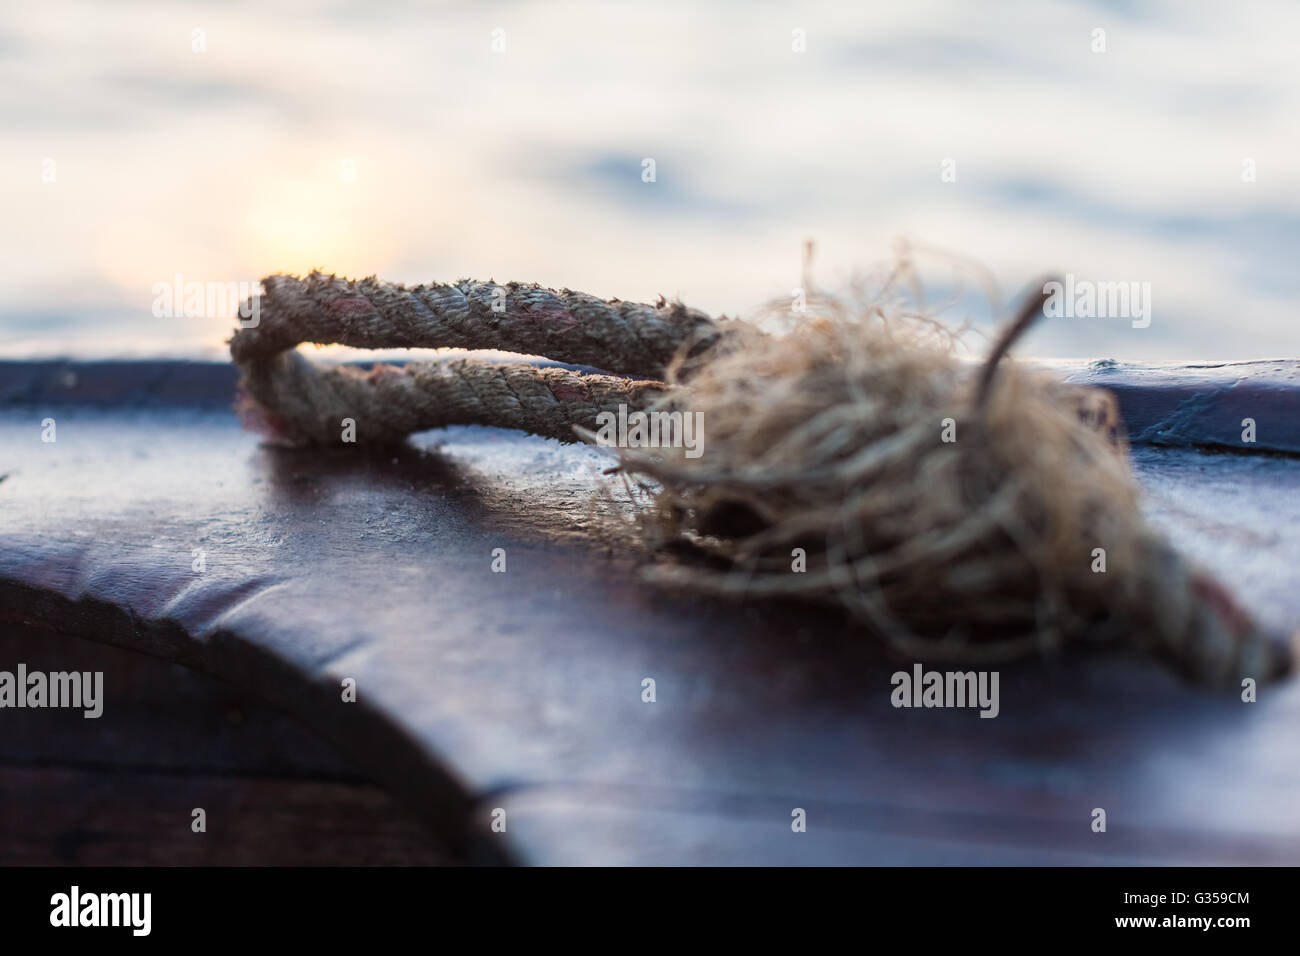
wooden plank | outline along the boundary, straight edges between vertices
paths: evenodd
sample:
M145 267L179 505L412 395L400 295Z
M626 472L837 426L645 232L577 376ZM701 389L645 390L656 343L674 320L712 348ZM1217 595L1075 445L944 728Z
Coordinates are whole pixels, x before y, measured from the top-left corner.
M1112 361L1029 361L1070 382L1106 388L1117 396L1133 443L1300 454L1300 358L1196 364L1143 364ZM0 404L53 408L69 405L229 407L239 373L228 363L163 361L31 362L0 360ZM1256 420L1256 440L1250 448L1242 441L1243 418ZM484 359L512 358L501 353L485 353ZM557 366L562 364L538 359L535 364Z
M55 766L88 770L100 768L174 774L199 773L364 782L353 766L305 726L237 686L139 652L92 641L64 637L53 630L8 622L0 630L0 669L11 671L21 661L29 671L104 673L102 710L109 718L86 719L81 711L58 709L6 709L0 722L0 764Z
M1218 448L1237 451L1300 453L1300 360L1291 359L1176 365L1147 365L1106 360L1086 363L1048 363L1068 381L1106 388L1117 396L1133 443L1187 447ZM1243 441L1244 420L1255 421L1255 436L1251 443Z
M0 668L12 670L19 661L30 671L103 673L102 717L87 720L78 709L6 709L0 723L0 865L444 865L459 859L436 841L427 827L380 789L360 779L355 769L306 728L238 687L138 652L17 625L0 631ZM192 833L190 813L196 806L205 809L210 827L205 835Z
M797 804L766 796L740 796L597 787L546 787L521 791L484 805L479 825L491 826L494 811L504 811L508 835L528 858L553 865L650 866L715 865L1097 866L1292 865L1300 858L1300 839L1269 834L1225 832L1210 828L1177 828L1155 823L1111 822L1105 834L1094 832L1074 816L1067 819L1024 812L1021 803L1010 799L999 809L940 808L910 804L899 795L883 803L838 803L795 797ZM797 833L792 826L794 809L804 810L806 829Z
M375 786L335 782L196 774L187 775L42 767L22 767L0 764L0 866L84 865L89 866L414 866L445 865L456 861L432 839L428 831ZM197 807L206 811L206 833L192 831L192 811Z
M302 717L424 817L457 851L478 859L547 862L793 862L784 845L755 842L754 825L785 837L791 807L804 806L845 838L819 833L798 851L802 863L1087 859L1115 861L1297 862L1300 815L1292 795L1300 781L1288 744L1300 713L1300 691L1294 682L1267 689L1255 705L1185 686L1152 663L1120 655L1080 656L1002 668L1000 717L982 721L972 711L894 710L889 677L902 663L833 615L792 608L744 608L649 590L629 559L591 539L586 501L602 459L589 450L489 429L451 429L419 438L409 450L377 458L354 450L294 451L262 447L224 411L194 407L107 409L70 405L57 408L58 443L40 442L41 409L24 405L0 413L5 480L0 486L0 620L51 623L65 632L153 654L223 677ZM1152 514L1237 584L1244 597L1277 623L1300 621L1292 579L1300 469L1294 461L1151 448L1135 460L1154 501ZM492 834L485 812L515 806L517 823L504 834ZM1092 850L1092 808L1107 808L1112 828ZM344 677L357 679L359 703L339 699ZM491 572L492 549L506 549L507 573ZM645 677L657 681L657 702L640 699ZM205 571L193 571L194 549L205 552Z

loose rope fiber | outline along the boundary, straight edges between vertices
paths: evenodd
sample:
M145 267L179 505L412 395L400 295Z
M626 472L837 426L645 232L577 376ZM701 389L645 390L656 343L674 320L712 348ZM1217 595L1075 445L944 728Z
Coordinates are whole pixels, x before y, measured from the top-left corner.
M950 335L934 322L890 313L875 302L854 310L820 298L786 335L767 334L748 323L712 318L678 304L643 305L526 285L471 282L411 287L311 273L304 278L276 275L265 280L258 327L238 330L231 343L249 410L286 441L338 444L343 419L354 420L356 441L385 443L443 424L476 424L515 428L561 440L596 431L598 414L623 408L698 414L708 427L706 451L694 458L679 448L621 448L619 470L630 480L642 537L653 547L698 555L702 560L656 564L650 574L673 587L755 598L787 598L839 607L907 654L974 662L999 661L1079 643L1132 644L1162 657L1188 676L1222 685L1277 677L1292 667L1288 643L1255 624L1211 577L1182 558L1142 517L1114 398L1099 390L1065 385L1001 359L1041 310L1041 299L1029 300L977 370L955 358ZM469 358L371 369L318 368L291 349L304 342L373 348L452 347L514 351L602 369L607 375Z

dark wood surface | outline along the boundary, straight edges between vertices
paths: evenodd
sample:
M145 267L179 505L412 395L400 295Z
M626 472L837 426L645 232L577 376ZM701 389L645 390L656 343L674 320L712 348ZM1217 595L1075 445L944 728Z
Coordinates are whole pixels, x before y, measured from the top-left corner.
M0 866L435 866L457 862L443 853L424 827L374 785L194 772L172 775L133 770L0 765ZM191 827L191 808L202 807L208 815L207 832L195 833Z
M1295 681L1264 689L1255 704L1181 684L1158 665L1128 654L1073 655L1001 668L1001 716L981 721L974 711L893 709L889 674L906 665L832 614L791 607L739 607L648 588L632 556L593 534L588 499L603 459L592 451L492 429L456 428L420 436L405 451L376 457L352 448L299 452L264 446L197 385L186 401L159 401L145 390L129 401L42 398L50 382L14 391L0 421L0 619L147 653L215 675L299 718L427 823L459 859L553 863L1294 863L1300 860L1300 692ZM1288 457L1227 455L1143 443L1134 454L1153 518L1232 583L1247 602L1280 627L1300 623L1294 568L1300 565L1300 464ZM356 678L358 703L341 702L340 681ZM57 419L58 442L40 441L42 418ZM791 810L807 810L808 833L791 833ZM1090 831L1094 807L1108 810L1107 833ZM506 549L507 573L491 572L493 548ZM657 702L642 702L642 679L656 680ZM507 833L490 829L494 808L506 810ZM192 571L193 549L205 551L206 571Z
M1108 361L1052 363L1067 380L1107 388L1117 396L1134 442L1171 446L1300 454L1300 360L1269 360L1177 365L1144 365ZM1249 447L1242 442L1244 419L1255 420L1256 439Z
M1241 449L1242 418L1256 418L1258 429L1253 451L1300 454L1300 359L1207 363L1192 365L1122 363L1111 360L1038 362L1065 380L1107 388L1118 397L1133 439L1138 442L1180 447ZM228 363L164 361L96 362L0 360L0 405L54 408L66 405L163 407L192 406L228 408L239 373ZM540 359L536 364L561 365ZM495 361L508 357L489 353Z
M30 709L0 711L0 865L441 865L459 862L419 819L371 783L308 728L236 686L138 652L8 622L0 631L0 670L22 661L30 671L59 672L86 670L105 674L104 717L87 720L76 710ZM205 833L196 833L191 827L195 807L207 814Z

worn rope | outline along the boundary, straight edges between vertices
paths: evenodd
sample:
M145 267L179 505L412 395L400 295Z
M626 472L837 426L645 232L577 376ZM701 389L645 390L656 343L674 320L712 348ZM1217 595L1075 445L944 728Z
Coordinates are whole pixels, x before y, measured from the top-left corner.
M293 351L265 359L250 359L243 364L242 388L256 403L257 411L277 437L303 444L338 444L346 422L351 424L350 435L358 444L391 444L415 432L451 425L475 424L517 429L564 441L576 441L574 426L595 430L600 412L617 412L620 404L633 409L646 408L664 393L663 384L517 363L500 363L461 359L396 366L380 365L366 373L350 368L320 368Z
M705 348L720 335L715 321L703 313L661 299L656 305L601 299L587 294L514 282L502 284L464 280L448 285L435 284L408 286L384 282L373 277L355 280L314 272L303 278L275 274L264 279L258 326L240 330L232 342L232 355L236 363L281 352L302 343L337 344L367 349L391 347L489 349L543 356L569 364L594 366L608 372L648 379L661 379L685 342Z
M231 342L232 356L243 372L242 387L278 437L306 443L339 442L343 420L351 420L357 443L388 444L416 431L457 424L480 424L514 428L565 441L576 441L575 427L594 431L599 413L648 408L668 390L663 381L672 362L687 352L707 349L723 335L721 326L703 313L664 300L653 306L520 283L497 284L463 280L451 285L402 286L371 278L355 280L314 272L303 278L276 274L264 280L257 326L238 330ZM594 366L615 374L586 374L564 369L466 359L379 366L367 373L350 368L321 369L290 350L301 343L338 344L361 348L439 348L490 349L532 354L571 364Z
M1041 311L1041 297L1028 300L978 370L961 366L948 351L929 346L915 328L867 308L864 320L812 315L784 339L663 301L651 306L516 283L404 286L313 273L303 278L278 275L265 279L258 326L238 331L230 344L250 407L280 437L313 444L337 444L348 420L355 442L388 444L416 431L454 424L496 425L572 442L578 429L594 433L601 412L662 409L705 415L710 431L708 455L694 460L670 449L619 449L621 470L652 488L641 512L643 534L650 544L684 544L721 559L724 571L693 564L657 567L659 575L680 587L751 596L797 598L842 607L906 653L986 663L1089 640L1120 640L1145 648L1202 681L1229 685L1244 676L1265 680L1290 670L1292 649L1238 608L1225 590L1145 525L1123 451L1126 447L1114 397L1104 391L1062 384L1000 361ZM318 367L292 349L303 342L371 348L450 347L515 351L605 370L601 373L465 358L372 368ZM808 569L792 574L791 554L806 552ZM951 422L961 438L942 439L942 422ZM1097 571L1099 547L1110 567Z

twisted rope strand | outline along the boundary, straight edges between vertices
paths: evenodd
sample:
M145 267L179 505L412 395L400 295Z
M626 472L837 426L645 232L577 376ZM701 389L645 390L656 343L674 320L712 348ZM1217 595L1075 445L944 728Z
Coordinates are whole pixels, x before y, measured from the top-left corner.
M558 291L527 283L494 284L465 279L450 285L432 284L409 287L368 277L357 281L313 271L303 278L279 274L264 278L258 326L239 330L230 344L235 363L268 357L302 343L339 344L360 348L439 348L494 349L544 356L560 362L598 367L608 372L660 380L683 346L707 346L721 334L713 318L678 303L645 304L603 299L566 289Z
M277 273L264 279L257 326L238 330L230 342L233 359L243 372L242 387L281 436L304 443L338 443L344 418L354 420L356 442L384 444L397 441L413 432L455 424L478 424L517 429L563 441L576 441L575 427L595 430L599 413L646 409L670 390L662 381L674 360L693 346L706 349L722 335L719 326L704 313L662 300L653 306L521 283L496 284L472 281L407 287L370 278L355 280L314 272L302 278ZM348 368L321 369L289 350L305 342L367 348L440 348L491 349L542 355L561 362L599 367L620 375L589 374L525 364L456 360L378 367L367 373Z
M662 383L513 363L499 363L462 359L397 366L381 365L368 372L346 367L320 369L293 351L244 363L242 386L284 436L312 444L338 444L344 419L353 419L358 444L391 444L414 432L455 424L474 424L516 429L568 442L576 441L575 426L596 431L600 412L617 412L621 404L632 410L645 409L667 391Z

